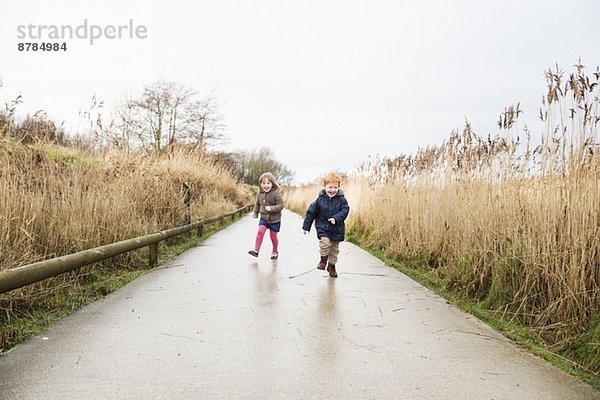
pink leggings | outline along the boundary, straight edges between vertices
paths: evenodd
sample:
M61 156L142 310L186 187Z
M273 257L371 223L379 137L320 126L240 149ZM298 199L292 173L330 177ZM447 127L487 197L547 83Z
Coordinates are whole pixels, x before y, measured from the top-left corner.
M257 252L260 250L266 230L269 229L264 225L259 225L255 243L255 249ZM277 254L278 250L278 241L277 232L270 230L270 237L272 244L273 248L272 252Z

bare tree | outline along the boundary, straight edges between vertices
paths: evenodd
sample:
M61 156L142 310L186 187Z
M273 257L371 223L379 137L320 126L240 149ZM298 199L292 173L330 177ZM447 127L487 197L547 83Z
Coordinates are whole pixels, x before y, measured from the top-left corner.
M260 175L265 172L271 172L281 185L290 185L294 176L294 172L274 158L273 152L270 148L264 147L257 150L249 151L240 151L234 156L236 161L234 173L237 178L241 181L251 185L257 185Z
M203 151L210 145L225 141L223 116L220 110L220 106L213 93L202 99L198 99L198 93L193 89L180 83L165 80L161 78L145 88L140 97L127 99L115 112L117 123L119 140L127 140L130 144L134 138L144 147L158 152L166 146L171 146L177 143L193 145L197 149Z
M151 145L154 150L160 151L164 144L165 138L165 131L167 131L167 139L172 142L174 137L170 138L172 130L174 130L175 122L172 120L177 118L178 99L173 99L172 89L173 85L161 78L149 86L145 87L140 98L132 101L130 105L139 113L142 126L141 136L149 134L151 138Z
M203 99L197 102L193 105L192 118L195 124L195 129L190 131L190 135L189 139L193 142L195 148L205 152L208 145L227 142L224 133L225 128L224 117L220 110L220 105L217 100L213 92Z
M145 147L143 142L139 135L142 130L142 124L133 105L133 99L126 97L120 106L116 107L113 112L113 118L110 127L107 131L109 146L113 146L120 150L128 152L133 147Z

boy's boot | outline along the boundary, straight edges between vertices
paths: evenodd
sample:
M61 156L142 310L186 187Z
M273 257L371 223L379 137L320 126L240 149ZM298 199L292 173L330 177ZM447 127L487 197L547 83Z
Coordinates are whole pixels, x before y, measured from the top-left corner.
M321 270L325 270L327 262L327 256L324 257L322 256L319 263L318 264L317 269Z
M335 278L339 277L338 276L337 271L336 273L335 265L330 263L330 264L327 265L327 272L328 272L330 277Z

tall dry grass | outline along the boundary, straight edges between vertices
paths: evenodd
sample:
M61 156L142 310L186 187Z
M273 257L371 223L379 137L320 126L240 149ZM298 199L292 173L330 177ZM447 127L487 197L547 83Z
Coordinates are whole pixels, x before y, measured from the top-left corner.
M388 256L407 261L426 263L434 274L446 281L449 289L481 304L501 317L533 327L541 339L553 346L565 348L600 319L600 165L598 131L600 120L598 68L589 78L580 62L568 77L558 68L546 72L548 87L540 113L543 124L542 135L535 141L527 128L517 131L518 116L522 113L519 105L507 107L499 117L499 134L486 137L476 135L467 122L462 132L455 131L443 145L425 148L412 155L370 160L359 168L353 178L343 184L351 209L349 231L373 248L380 249ZM303 210L316 195L317 188L310 186L287 191L286 203ZM590 369L600 370L600 349L595 342L595 355L588 365Z
M195 219L228 211L250 202L250 193L238 185L229 172L208 156L202 156L180 151L159 158L136 154L107 154L97 157L76 150L41 144L34 146L22 146L8 139L0 139L0 220L4 222L0 226L0 269L5 269L181 225L186 218L181 185L186 181L192 189L191 216Z

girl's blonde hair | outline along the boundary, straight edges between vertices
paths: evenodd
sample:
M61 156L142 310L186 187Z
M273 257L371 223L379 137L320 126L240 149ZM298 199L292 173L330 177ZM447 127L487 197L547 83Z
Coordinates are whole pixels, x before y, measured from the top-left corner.
M276 180L273 174L269 172L265 172L259 177L258 184L260 188L261 183L265 180L269 181L277 190L281 190L280 186Z

